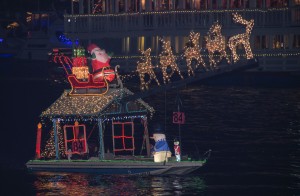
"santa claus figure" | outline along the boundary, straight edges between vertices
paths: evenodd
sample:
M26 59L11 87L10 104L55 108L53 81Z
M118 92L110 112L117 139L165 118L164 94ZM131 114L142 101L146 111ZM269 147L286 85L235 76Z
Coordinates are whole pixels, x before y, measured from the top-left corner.
M179 141L175 140L174 143L174 150L176 158L176 161L179 162L181 161L181 153L180 148Z
M110 64L109 64L111 57L107 54L105 50L101 48L94 44L90 44L87 49L88 51L91 55L92 62L93 76L94 81L104 81L104 76L106 79L106 80L110 82L114 80L115 76L114 70L110 69Z

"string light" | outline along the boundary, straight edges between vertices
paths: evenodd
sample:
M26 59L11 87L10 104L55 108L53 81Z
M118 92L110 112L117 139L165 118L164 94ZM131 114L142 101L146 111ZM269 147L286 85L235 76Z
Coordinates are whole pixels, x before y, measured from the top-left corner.
M105 95L99 96L84 96L86 95L78 96L69 96L69 90L65 90L61 96L48 108L42 112L41 117L44 118L50 118L50 119L58 117L68 119L86 119L99 118L99 115L106 115L109 113L115 112L119 114L121 113L121 110L117 110L112 108L112 104L126 94L130 95L134 93L125 88L119 89L115 89L111 88ZM145 111L145 109L151 113L153 113L154 109L146 103L139 99L135 103L135 110L124 111L127 113L139 113ZM122 106L118 105L117 109L121 107Z
M89 72L87 64L87 59L85 55L85 50L83 47L79 46L79 47L73 49L73 61L72 72L76 77L77 79L82 80L87 80Z
M252 8L248 9L238 9L240 10L234 9L224 9L204 10L179 10L161 11L141 12L130 12L111 14L79 14L67 15L64 17L68 18L87 17L103 17L105 18L109 16L118 16L122 17L128 15L128 16L139 15L154 15L169 14L180 13L178 14L185 13L191 13L195 14L200 13L198 14L209 13L229 13L238 12L242 13L249 12L259 12L264 13L276 11L280 11L284 12L290 9L287 7L283 7L285 8L270 8L264 9L266 8L261 9L257 8L253 9Z
M263 55L268 56L280 56L284 55L295 56L299 56L300 54L299 52L292 52L288 53L278 52L275 51L271 53L260 53L262 52L254 54L254 56L259 56ZM142 56L133 55L129 56L114 56L115 61L117 59L122 59L120 60L127 59L138 59L142 58ZM202 57L206 58L206 57L208 58L209 56L205 54L202 54ZM153 59L159 58L159 56L151 56L151 58L155 58ZM179 54L181 55L175 55L175 54L173 55L177 58L183 55ZM218 57L220 55L213 55L214 57ZM229 53L228 56L230 56Z
M226 49L225 38L221 33L221 25L218 24L218 22L214 23L207 33L208 35L209 36L205 37L206 43L206 47L208 51L209 57L210 66L216 68L216 65L225 57L229 65L230 63L230 61L226 53ZM214 55L215 52L219 52L220 54L219 59L215 60Z
M56 156L55 143L54 135L54 131L53 128L50 132L50 137L47 141L45 146L45 150L41 153L41 156L45 158L52 158ZM59 121L57 121L57 132L58 140L59 154L61 158L65 158L66 156L65 151L65 147L64 136L63 131L60 125Z
M195 70L200 64L201 63L203 65L206 70L208 70L204 61L201 54L200 53L201 49L199 45L200 33L194 33L192 30L189 35L189 45L184 47L184 56L186 59L187 66L188 70L188 74L189 76L194 75L194 71L192 67L192 60L195 59L196 59L197 63L195 66Z
M246 26L246 32L242 34L238 34L233 36L229 38L228 45L230 49L232 52L233 59L235 63L239 60L239 57L236 51L237 46L241 44L244 46L246 54L246 58L249 59L253 58L253 53L252 53L249 40L250 40L250 36L252 29L254 25L254 20L252 19L249 21L246 20L242 18L242 16L237 13L233 13L233 18L234 22L242 24Z
M155 80L158 85L160 86L160 84L153 70L154 67L152 66L150 52L151 54L151 48L149 48L145 51L141 51L141 52L144 56L145 57L141 58L142 62L137 61L137 71L139 75L140 79L140 89L143 90L147 89L147 91L152 80ZM146 74L149 75L149 79L146 83L145 80L145 76Z
M170 41L166 41L162 39L159 40L163 43L162 47L162 51L159 55L160 61L160 66L162 70L163 76L163 80L165 85L168 82L170 82L170 79L175 72L177 72L180 76L182 80L183 78L183 77L177 65L176 60L176 56L174 55L173 54ZM167 68L170 67L171 69L171 73L167 74Z

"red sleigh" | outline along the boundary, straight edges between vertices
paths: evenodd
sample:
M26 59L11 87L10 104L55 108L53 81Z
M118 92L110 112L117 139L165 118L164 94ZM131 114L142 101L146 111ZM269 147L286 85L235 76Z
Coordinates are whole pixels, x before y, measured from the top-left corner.
M101 72L101 74L103 77L101 81L96 81L94 80L94 76L92 74L88 74L88 76L85 80L79 79L78 79L74 73L68 73L71 71L69 71L72 65L72 63L71 59L63 55L58 55L54 57L54 62L58 62L62 65L66 72L67 76L67 78L71 86L71 90L69 94L69 95L74 96L79 95L83 95L100 96L104 94L108 91L109 87L115 87L113 88L121 87L121 89L123 85L117 72L117 68L119 68L119 65L116 66L115 69L114 73L116 77L115 78L116 81L111 82L113 83L108 83L107 79L106 78L105 70L110 69L109 67L104 67Z
M92 74L88 74L88 78L87 81L79 81L74 74L69 74L67 77L70 84L72 88L69 94L70 95L100 95L105 94L108 90L109 86L107 80L106 81L105 77L103 81L95 81L93 80L93 76Z

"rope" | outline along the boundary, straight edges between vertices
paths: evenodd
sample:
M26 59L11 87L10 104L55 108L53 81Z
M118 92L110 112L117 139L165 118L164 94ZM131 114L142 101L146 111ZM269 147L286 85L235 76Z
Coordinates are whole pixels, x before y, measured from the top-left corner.
M94 129L97 124L94 124L94 125L91 132L90 133L87 138L88 141L90 137L93 132Z

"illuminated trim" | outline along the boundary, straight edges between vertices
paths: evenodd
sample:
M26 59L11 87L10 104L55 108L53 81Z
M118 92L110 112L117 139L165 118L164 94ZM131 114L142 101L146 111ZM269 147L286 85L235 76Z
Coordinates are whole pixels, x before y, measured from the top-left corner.
M81 14L67 15L69 14L64 15L64 18L68 18L85 17L99 17L118 16L123 16L130 15L128 16L138 15L157 14L163 14L182 13L223 13L230 12L228 13L239 12L243 13L248 12L261 12L263 13L275 11L286 11L290 9L291 8L286 7L284 8L277 8L257 9L225 9L215 10L217 9L211 10L177 10L165 11L161 11L141 12L129 13L109 14Z

